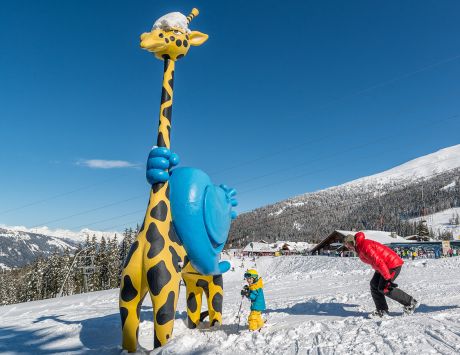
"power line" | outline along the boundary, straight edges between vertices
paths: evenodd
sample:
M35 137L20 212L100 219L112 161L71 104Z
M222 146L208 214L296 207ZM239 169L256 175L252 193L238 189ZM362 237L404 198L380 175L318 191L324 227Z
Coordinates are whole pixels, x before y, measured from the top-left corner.
M373 140L366 143L355 146L347 149L343 149L337 154L330 154L324 158L319 158L312 160L307 161L299 164L293 164L288 167L283 167L283 169L278 169L269 173L261 175L251 178L234 183L235 186L243 184L266 177L282 173L283 175L287 171L299 168L300 166L304 166L312 163L310 162L320 161L333 158L355 150L362 149L370 146L375 145L376 142L385 141L391 138L395 138L399 136L403 136L407 133L401 131L395 134L387 135ZM454 119L460 117L460 114L456 114L442 119L428 122L425 126L429 126ZM274 185L271 184L267 186Z
M455 55L455 56L447 58L437 62L430 64L419 69L385 81L372 85L368 87L329 101L319 108L320 110L330 106L331 105L349 98L358 96L366 92L368 92L402 80L435 67L460 59L460 55ZM309 144L314 142L318 140L321 141L329 137L328 135L325 135L320 138L297 145L285 148L281 151L269 154L263 155L257 158L252 159L223 169L217 172L211 172L210 175L215 175L257 162L277 155L283 154L287 151L292 151Z
M293 217L307 213L307 211L298 211L293 213L280 216L268 216L261 220L254 223L244 225L248 230L249 228L261 225L262 223L271 222L284 219L289 217ZM456 167L454 168L448 169L441 172L421 177L413 181L413 182L417 183L422 182L427 179L433 177L447 173L451 171L459 170L460 167ZM135 220L131 221L120 224L114 225L101 230L102 231L107 231L111 229L129 225L139 222L139 218ZM340 204L340 208L357 206L362 203L362 200L346 204ZM421 166L426 166L435 165L439 163L439 162L428 164L423 164L413 168L402 170L400 171L408 171L417 169ZM319 215L325 213L322 211L314 213L309 212L309 214L314 216ZM442 160L444 161L452 160L457 158L450 158L447 159ZM373 192L371 191L365 194L368 195ZM243 213L249 213L253 211L248 211ZM256 231L261 229L257 228Z
M0 215L6 214L15 211L25 208L37 205L61 197L70 195L92 187L107 183L107 182L115 180L126 175L121 175L123 176L118 176L109 178L96 183L91 184L83 186L73 190L55 195L47 198L36 201L20 206L8 209L0 212Z
M416 70L392 79L381 82L355 92L330 101L319 108L322 109L330 105L348 98L358 96L364 93L410 77L427 70L456 60L460 58L460 55L456 55L428 65ZM225 168L215 172L211 172L210 175L217 175L243 166L252 164L258 161L294 150L309 144L326 139L329 135L325 135L320 138L312 140L301 144L285 148L281 151L276 152L271 154L267 154L238 164L230 167ZM1 215L46 202L61 197L69 195L106 182L114 180L114 178L110 178L103 181L85 186L66 192L20 206L2 211L0 213Z
M127 199L81 212L50 221L38 224L31 228L35 228L39 226L60 221L88 213L92 212L125 202L139 198L144 197L144 195L141 195L133 197ZM386 140L391 137L396 137L404 134L399 132L399 134L389 135L379 138L361 145L356 146L344 151L343 150L337 154L332 154L328 157L334 157L340 155L344 152L350 151L356 149L361 149L369 146L374 144L379 141ZM282 183L293 180L320 172L328 171L332 168L326 167L315 171L310 171L306 173L299 174L295 176L288 178L282 178ZM272 186L277 185L281 182L277 181L278 182L271 183L261 186L243 191L239 193L240 197L243 194L263 189ZM460 117L460 114L455 114L447 117L440 120L433 120L428 124L438 123ZM259 179L261 177L256 177L245 181L247 182ZM302 165L306 165L303 163L290 167L293 168L297 168ZM93 224L102 223L102 219L101 221L97 221L90 223ZM371 155L364 158L374 157L374 155ZM110 220L118 217L114 217L107 219ZM82 225L78 227L85 226L86 225Z
M140 195L133 197L129 198L102 206L88 210L83 211L70 215L56 219L46 222L38 224L30 228L36 228L42 225L46 225L49 224L68 219L73 217L78 216L92 212L106 208L123 203L129 201L141 198L141 197L145 197L145 195Z
M70 227L75 230L80 228L85 227L92 225L101 223L116 219L131 215L143 212L145 212L145 209L141 209L143 210L138 210L127 213L109 218L103 220L99 220L94 222L84 224L74 227Z

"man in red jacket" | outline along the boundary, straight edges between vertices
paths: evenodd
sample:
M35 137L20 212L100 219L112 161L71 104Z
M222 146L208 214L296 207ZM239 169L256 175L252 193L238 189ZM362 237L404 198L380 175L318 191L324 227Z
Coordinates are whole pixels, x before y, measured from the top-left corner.
M371 294L375 303L376 309L371 315L381 317L388 314L388 306L385 297L386 296L398 302L403 305L405 314L412 314L419 303L414 298L398 288L398 285L393 282L399 274L402 266L404 262L393 250L373 240L366 239L363 232L359 232L354 235L348 235L345 239L345 246L350 250L355 251L363 262L372 266L375 271L374 275L370 282Z

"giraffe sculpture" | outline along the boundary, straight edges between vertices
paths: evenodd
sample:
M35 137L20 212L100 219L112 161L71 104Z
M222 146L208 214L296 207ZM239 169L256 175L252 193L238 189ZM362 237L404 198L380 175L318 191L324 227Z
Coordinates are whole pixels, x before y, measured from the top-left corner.
M221 274L230 268L225 262L218 262L218 255L222 250L228 235L229 225L226 221L235 217L230 207L237 205L233 198L235 191L222 185L218 188L210 184L209 177L199 170L190 168L178 168L169 173L169 169L177 163L175 154L169 153L175 61L185 56L191 46L199 46L207 40L208 36L200 32L188 30L188 25L193 18L199 14L195 8L187 17L179 13L172 13L164 16L156 21L151 32L141 34L141 47L151 52L159 59L164 61L164 71L157 142L158 147L151 151L148 162L147 178L152 184L149 202L142 227L126 258L121 280L119 305L122 325L122 348L131 352L136 351L137 347L141 304L147 293L151 296L154 314L154 348L164 345L172 335L181 274L186 275L190 274L192 278L184 277L187 286L189 326L197 325L196 310L200 308L193 298L201 300L197 293L203 289L212 300L209 310L210 318L213 323L221 321L223 291ZM193 195L198 196L201 200L185 200ZM196 207L198 203L207 208L197 211ZM219 213L224 216L224 226L218 217ZM200 218L205 220L205 226L199 225Z

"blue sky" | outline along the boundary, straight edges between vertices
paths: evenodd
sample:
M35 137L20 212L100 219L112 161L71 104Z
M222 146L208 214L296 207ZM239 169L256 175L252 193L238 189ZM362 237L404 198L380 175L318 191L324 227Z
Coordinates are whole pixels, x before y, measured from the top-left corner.
M162 63L139 47L139 34L150 30L155 19L168 12L179 11L187 14L194 5L202 11L190 27L209 34L209 39L202 47L194 47L176 66L172 137L172 149L181 156L181 165L198 167L209 173L216 183L226 183L239 190L240 212L379 172L409 160L459 143L460 118L450 118L460 112L460 26L458 1L346 1L124 1L61 1L5 1L0 2L0 128L2 149L0 155L0 224L68 228L119 229L142 220L148 196L144 167L149 150L155 141L161 88ZM102 169L86 164L91 160L123 161L124 167Z

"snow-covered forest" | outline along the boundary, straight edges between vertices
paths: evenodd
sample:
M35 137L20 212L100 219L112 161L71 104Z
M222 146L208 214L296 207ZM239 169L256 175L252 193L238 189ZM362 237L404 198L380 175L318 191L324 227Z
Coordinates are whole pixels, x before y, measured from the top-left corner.
M0 305L32 301L55 297L60 293L65 296L87 292L111 289L119 287L122 266L130 247L138 231L131 229L126 229L122 235L121 243L116 237L105 239L103 236L99 242L94 235L92 238L87 237L86 242L71 252L67 248L63 253L56 249L55 253L50 256L40 258L28 265L20 268L0 271Z
M229 240L234 247L244 245L249 240L258 240L262 239L268 241L283 240L317 242L323 239L334 230L338 229L349 230L380 230L394 232L402 236L415 235L420 229L420 223L409 219L431 214L460 206L460 169L456 168L434 175L428 178L405 182L401 180L384 185L372 187L364 184L352 186L343 185L317 192L300 196L255 210L241 215L233 222ZM452 238L448 233L439 234L435 231L429 231L432 237L436 239Z

